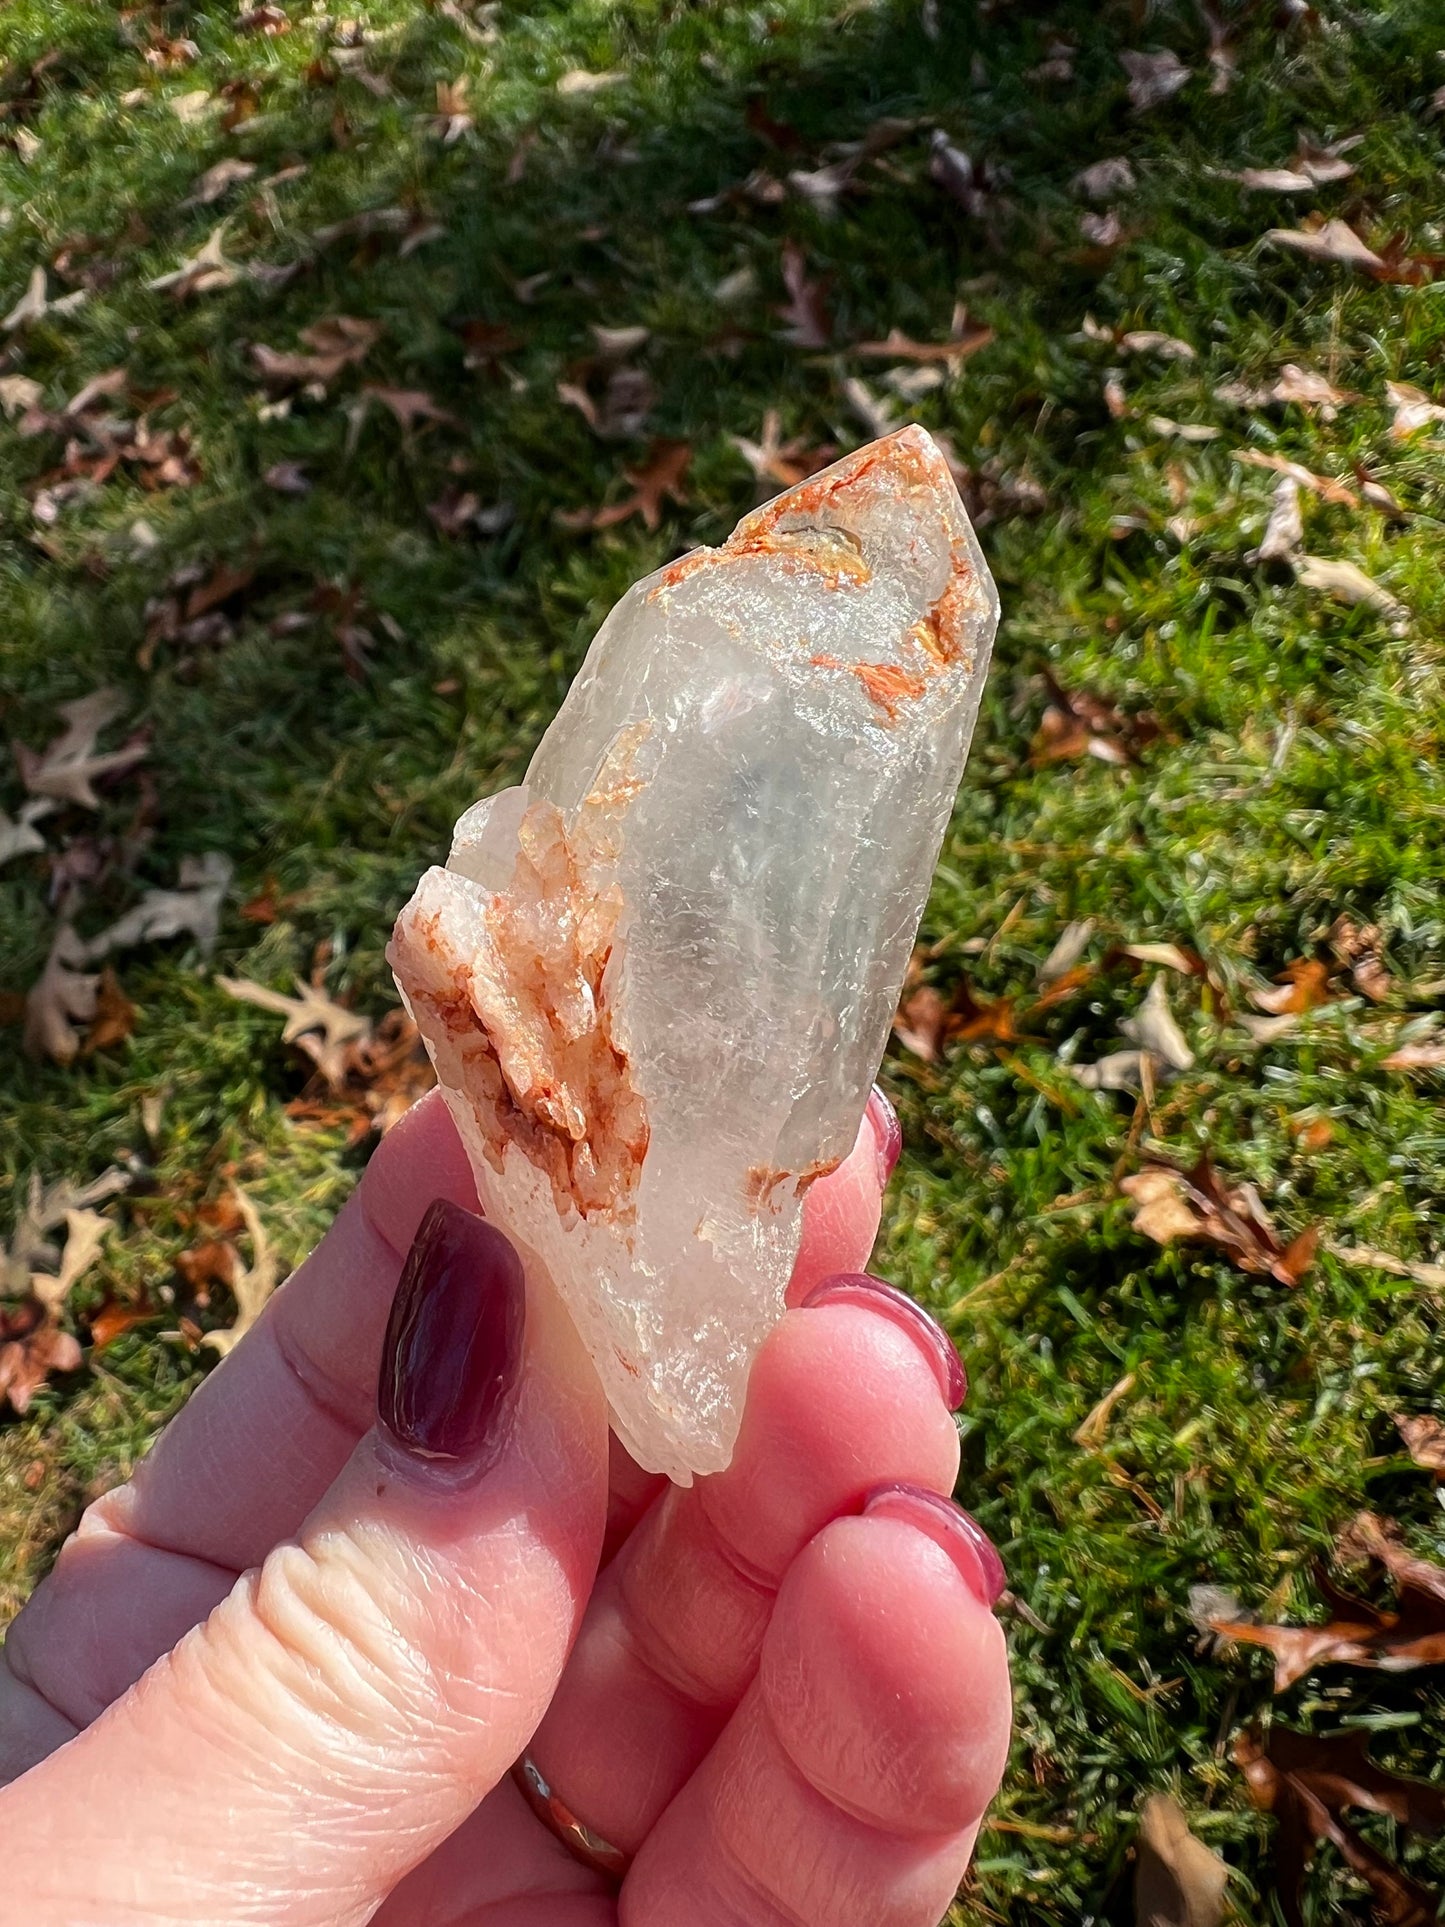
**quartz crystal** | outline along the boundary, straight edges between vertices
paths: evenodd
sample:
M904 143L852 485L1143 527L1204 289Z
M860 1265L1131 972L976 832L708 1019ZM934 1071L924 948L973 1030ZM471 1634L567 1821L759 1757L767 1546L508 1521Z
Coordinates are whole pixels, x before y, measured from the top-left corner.
M447 868L430 869L398 921L389 954L473 1163L483 1209L518 1243L534 1278L562 1295L602 1378L618 1435L637 1461L682 1483L728 1464L753 1356L782 1311L807 1188L849 1153L880 1058L966 755L997 618L997 596L946 464L925 431L912 426L863 449L745 517L724 547L698 549L631 588L604 623L520 786L480 801L459 820Z

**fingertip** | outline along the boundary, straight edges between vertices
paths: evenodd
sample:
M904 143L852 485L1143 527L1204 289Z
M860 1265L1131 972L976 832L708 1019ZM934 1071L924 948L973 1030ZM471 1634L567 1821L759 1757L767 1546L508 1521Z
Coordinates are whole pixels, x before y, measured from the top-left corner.
M1012 1716L1004 1632L957 1555L924 1525L882 1509L829 1524L801 1553L782 1584L764 1646L758 1679L780 1742L809 1783L845 1810L878 1827L913 1836L962 1830L976 1822L997 1790L1007 1755Z
M358 1190L366 1220L399 1257L407 1252L430 1205L438 1199L449 1201L475 1213L481 1210L468 1157L442 1091L436 1087L415 1103L380 1141L363 1174Z
M864 1111L852 1150L837 1168L810 1188L803 1203L801 1242L787 1293L788 1304L796 1305L821 1281L832 1274L863 1270L878 1233L886 1177L878 1127L869 1111Z

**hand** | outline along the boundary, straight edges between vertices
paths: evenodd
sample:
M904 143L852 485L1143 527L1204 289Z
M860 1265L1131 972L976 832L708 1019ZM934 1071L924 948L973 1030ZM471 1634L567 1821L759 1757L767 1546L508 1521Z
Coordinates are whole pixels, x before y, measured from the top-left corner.
M852 1927L931 1927L948 1906L1002 1768L1010 1722L1004 1644L991 1610L997 1555L952 1505L962 1375L941 1331L887 1287L823 1280L867 1261L887 1169L883 1123L871 1105L852 1156L810 1193L789 1311L759 1357L732 1466L689 1490L662 1488L608 1444L605 1409L569 1322L544 1301L521 1306L519 1267L504 1238L474 1217L476 1193L446 1110L433 1095L387 1137L325 1241L166 1432L128 1485L96 1502L9 1634L0 1671L2 1927L256 1922L287 1927ZM622 1887L575 1861L526 1806L507 1770L525 1749L577 1814L634 1860ZM459 1370L458 1328L488 1335L478 1372ZM402 1262L430 1200L429 1236Z

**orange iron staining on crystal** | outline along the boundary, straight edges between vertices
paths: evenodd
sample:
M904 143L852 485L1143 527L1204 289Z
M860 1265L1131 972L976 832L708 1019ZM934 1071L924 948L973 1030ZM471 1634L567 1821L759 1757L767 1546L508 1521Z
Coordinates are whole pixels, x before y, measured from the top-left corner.
M479 802L459 821L447 867L430 870L398 920L390 954L469 1154L483 1208L525 1252L532 1284L563 1299L603 1380L618 1436L641 1464L683 1482L728 1464L753 1357L782 1312L806 1195L853 1147L967 754L997 618L996 594L946 464L926 432L910 427L865 448L744 517L726 545L696 550L628 592L604 623L520 786Z

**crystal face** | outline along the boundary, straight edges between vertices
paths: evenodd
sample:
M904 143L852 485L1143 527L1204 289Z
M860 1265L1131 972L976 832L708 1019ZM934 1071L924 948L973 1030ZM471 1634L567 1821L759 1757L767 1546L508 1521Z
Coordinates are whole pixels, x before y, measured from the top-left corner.
M997 596L946 464L926 432L913 426L861 450L744 518L723 548L697 550L633 587L605 621L520 786L479 802L460 819L447 868L429 870L397 923L389 955L471 1157L483 1207L566 1302L603 1380L618 1435L641 1465L683 1482L728 1464L752 1358L782 1310L807 1188L850 1151L878 1064L963 767L997 620Z

